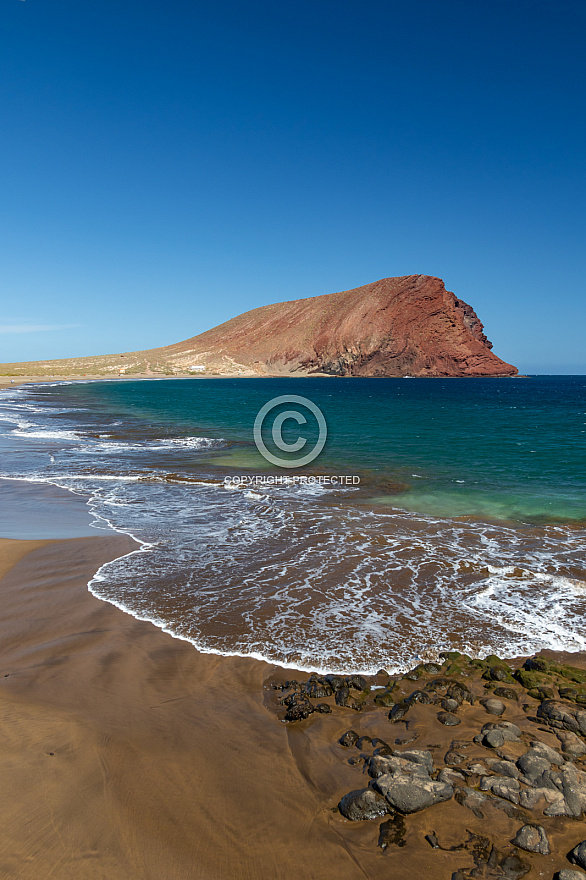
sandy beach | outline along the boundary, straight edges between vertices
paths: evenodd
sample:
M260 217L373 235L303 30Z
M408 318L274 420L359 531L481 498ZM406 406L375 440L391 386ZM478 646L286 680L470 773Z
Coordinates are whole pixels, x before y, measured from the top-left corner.
M85 585L100 564L136 546L125 536L54 541L1 541L2 578L0 582L2 609L2 746L0 757L5 809L0 834L0 876L8 878L211 878L349 878L388 875L383 858L359 827L348 841L338 826L346 821L331 814L331 800L349 786L355 771L332 764L341 776L315 780L309 771L316 746L328 750L348 724L342 719L310 741L303 730L291 731L264 706L263 683L273 670L268 665L252 660L199 655L193 648L89 595Z
M369 736L389 736L393 730L383 709L361 714L341 708L296 724L284 724L269 683L284 679L286 671L255 660L203 655L190 646L90 595L85 584L101 564L136 547L125 535L52 541L0 541L2 622L1 723L0 775L4 786L4 814L0 829L0 877L27 880L46 876L69 880L108 878L241 880L311 880L403 877L413 871L440 879L471 865L470 853L432 850L423 837L435 831L445 848L458 844L469 833L486 833L486 823L454 800L407 817L406 846L382 850L376 846L378 822L348 822L335 809L342 794L367 784L361 769L351 765L338 739L350 726ZM522 854L536 865L528 877L551 876L566 851L584 836L584 823L560 818L544 820L556 856ZM417 747L444 754L455 731L437 724L432 730L420 726ZM471 737L488 718L482 706L469 707L456 734L461 738ZM490 832L508 842L520 821L491 809ZM527 722L519 705L505 717L521 725ZM415 705L412 717L417 728L428 706ZM553 747L560 746L551 730L541 736Z

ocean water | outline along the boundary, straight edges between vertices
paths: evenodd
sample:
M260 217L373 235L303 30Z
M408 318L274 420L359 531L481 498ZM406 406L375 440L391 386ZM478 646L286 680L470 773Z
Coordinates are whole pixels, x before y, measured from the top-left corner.
M95 594L197 646L200 650L254 656L301 669L357 671L394 670L453 647L480 656L493 652L508 656L549 648L586 651L586 376L518 379L214 379L56 383L0 391L0 478L46 483L68 489L87 499L96 530L113 528L137 538L137 552L102 567L89 586ZM261 407L280 395L302 395L322 410L329 434L321 455L303 468L277 467L261 456L253 440L253 424ZM306 408L307 423L285 420L282 438L292 445L300 436L310 450L318 438L318 424ZM263 435L270 450L291 461L298 453L280 453L270 434L273 417L297 406L277 405L265 423Z

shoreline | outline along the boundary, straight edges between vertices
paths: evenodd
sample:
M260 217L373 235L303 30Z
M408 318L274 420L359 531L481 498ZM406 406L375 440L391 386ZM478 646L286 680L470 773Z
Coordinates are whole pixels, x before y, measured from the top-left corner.
M407 720L389 724L387 708L371 700L386 687L382 679L362 712L330 696L330 711L317 710L304 720L285 723L279 688L289 668L248 657L209 655L91 594L86 585L102 565L135 549L131 536L115 534L59 540L0 540L0 638L4 647L0 682L0 774L5 782L5 814L0 836L0 876L30 880L52 875L74 880L189 880L332 880L387 880L414 870L439 879L471 868L471 852L461 843L466 834L486 835L486 819L505 854L523 813L491 808L483 819L456 798L405 817L402 843L377 846L378 822L345 819L337 806L346 794L368 784L369 754L377 737L410 748L430 750L437 767L454 743L470 739L491 718L479 704L463 709L459 729L437 725L434 706L412 703ZM585 837L572 819L542 819L554 848L554 856L530 856L531 877L546 876L564 865L561 854ZM361 754L338 741L351 728L366 737ZM521 727L528 723L520 704L511 703L504 717ZM402 675L398 687L407 693L422 688L423 682ZM549 748L560 748L552 730L544 736ZM431 848L425 836L437 835L443 849ZM572 654L569 662L586 664L586 656ZM475 672L476 691L483 686Z
M306 675L313 673L320 675L334 674L343 676L355 674L372 677L376 667L348 667L332 669L315 665L302 665L268 657L256 652L247 653L203 647L190 638L174 632L160 618L140 614L125 604L103 596L91 585L102 569L101 564L86 584L89 594L138 621L152 625L160 631L174 639L187 644L202 655L225 658L250 659L293 674ZM18 485L21 481L26 486L51 487L71 499L79 508L83 504L88 510L88 525L92 516L104 523L104 531L90 529L76 535L90 536L115 535L126 537L133 542L127 553L120 554L117 559L150 549L153 545L127 531L114 527L108 519L95 512L89 505L94 496L87 490L75 490L48 479L29 480L25 477L11 477L1 476L0 487L4 481ZM405 659L401 665L381 664L389 675L399 675L407 671L419 662L437 662L440 652L454 650L454 645L445 645L431 651L427 649L420 654L413 654ZM555 649L550 651L546 648L538 650L540 654L564 657L568 663L573 658L586 657L584 649L569 650ZM501 657L510 663L519 664L532 655L524 652L513 654L504 651ZM471 656L480 658L496 650L491 647L479 652L460 646L458 650L471 652ZM77 520L80 513L72 510ZM51 541L61 536L53 535ZM54 501L49 497L48 501L51 505ZM0 533L0 540L6 537ZM62 534L67 538L75 536ZM112 559L105 563L116 561Z
M531 375L522 374L513 376L375 376L369 377L320 373L269 373L260 375L256 373L244 374L215 374L211 373L203 375L182 374L161 376L144 374L113 376L101 374L78 376L57 376L35 375L26 376L12 375L0 375L0 388L18 387L22 385L32 385L71 383L85 383L101 381L155 381L217 379L313 379L317 378L332 379L435 379L439 380L454 379L531 379ZM535 374L547 376L551 374Z

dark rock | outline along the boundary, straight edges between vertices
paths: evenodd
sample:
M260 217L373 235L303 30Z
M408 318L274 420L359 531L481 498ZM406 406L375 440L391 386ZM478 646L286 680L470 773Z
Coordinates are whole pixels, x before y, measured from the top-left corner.
M423 664L424 671L429 674L439 674L442 670L442 666L432 662Z
M411 762L423 766L430 775L433 771L434 767L433 762L433 758L431 752L427 750L420 750L412 749L401 752L395 751L394 756Z
M570 863L578 866L586 871L586 840L580 843L571 850L567 857Z
M464 773L450 768L444 768L438 773L437 777L438 781L448 783L454 786L459 783L465 781Z
M555 669L555 664L543 657L536 656L526 659L523 665L523 669L530 671L539 672L547 674L551 672L553 666Z
M334 692L341 688L346 687L346 680L344 677L332 674L329 674L323 677L322 682L327 684L331 687Z
M568 755L572 757L581 757L586 755L586 743L575 734L569 731L561 730L556 730L556 735L562 746L563 751Z
M369 788L353 791L344 796L339 803L338 808L341 814L346 818L352 821L358 821L374 819L389 813L388 805L384 797L378 792Z
M430 703L430 699L428 694L422 690L414 690L410 695L405 698L404 702L410 706L414 703L419 703L426 704Z
M332 709L328 704L324 703L320 703L315 705L315 711L322 714L332 714Z
M457 766L461 764L466 760L466 756L461 754L451 748L446 754L444 758L444 763L449 766Z
M372 746L372 740L369 736L365 735L359 738L355 746L360 750L362 750L368 746Z
M503 714L506 708L504 703L499 700L491 698L484 698L480 700L480 702L488 713L490 714L499 716Z
M342 707L351 709L358 711L362 708L361 704L352 697L347 687L343 687L335 690L335 700L336 704Z
M305 719L314 712L314 707L306 697L299 693L295 693L286 698L283 702L287 707L287 712L284 719L289 722L297 721Z
M549 761L538 754L534 750L530 749L527 753L519 757L516 763L518 767L530 785L537 786L542 780L544 774L551 770L551 765Z
M393 775L386 774L378 778L375 783L376 787L394 809L404 814L420 811L437 803L448 800L453 796L454 790L450 784L433 780L427 777L402 773L397 773Z
M460 682L451 682L447 690L447 698L456 700L460 704L467 702L473 705L474 703L474 696L468 687L464 684Z
M512 841L513 845L517 846L526 851L547 855L550 853L550 848L549 843L545 829L541 825L526 824L521 827Z
M425 835L425 840L429 843L431 847L435 849L439 848L439 843L435 833L431 832L431 833Z
M502 872L501 876L503 880L519 880L527 874L532 866L517 855L513 854L506 857L499 861L498 866Z
M474 789L467 787L455 791L455 798L457 802L471 810L477 818L484 820L485 816L482 810L482 806L488 799L487 797Z
M369 685L364 677L360 675L351 675L346 678L346 683L347 687L360 691L364 691L369 689Z
M374 699L375 704L385 707L389 707L394 705L395 701L390 690L386 690L380 693L377 693Z
M564 762L564 758L554 749L539 741L533 741L530 743L532 752L540 757L544 758L550 762L550 764L562 765Z
M395 723L403 719L406 715L409 709L409 704L402 702L395 705L389 712L388 717L391 722Z
M456 726L461 723L461 719L452 713L443 711L438 713L437 714L437 720L442 724L446 726Z
M512 761L504 760L498 761L490 761L490 768L493 773L499 776L504 776L516 779L518 779L520 772L516 765Z
M338 741L341 745L347 748L355 745L359 739L359 735L353 730L349 730L340 737Z
M441 705L442 709L448 712L452 713L457 711L460 704L455 700L451 698L446 698L441 701Z
M504 682L513 680L512 673L512 669L507 664L500 662L489 667L485 672L482 677L487 680Z
M566 704L553 700L546 700L541 703L537 710L537 717L541 720L553 727L579 733L586 735L586 710L576 706Z
M406 673L403 677L404 678L411 681L416 681L425 675L425 669L423 664L419 664L419 665Z
M415 757L404 757L396 752L394 755L386 756L373 755L368 762L368 771L370 776L377 778L387 774L395 774L400 773L406 775L410 775L429 778L430 772L429 768L433 769L433 765L429 753L422 753L429 755L429 762L422 760L416 760Z
M400 847L404 847L406 842L405 838L406 834L405 820L402 815L397 813L392 818L380 824L379 833L378 846L385 850L388 846L393 845Z
M495 728L493 728L485 734L482 740L482 744L486 747L495 749L503 747L505 741L503 732Z
M467 777L480 776L484 776L488 775L489 771L481 763L475 763L462 768L461 768L463 774ZM505 774L498 774L501 775L507 775Z
M556 695L555 690L551 687L543 685L539 685L541 686L531 688L527 690L528 695L537 700L541 701L551 699L555 699Z
M509 687L500 686L495 688L493 692L494 696L510 700L518 701L518 695L517 691Z
M521 735L521 730L515 725L510 722L504 721L498 722L489 722L482 727L481 732L483 736L491 730L497 730L502 733L503 737L506 742L517 742Z
M510 777L486 776L482 778L480 787L482 791L491 791L498 797L504 798L514 804L519 804L520 784L518 780Z
M573 763L567 763L560 770L558 774L549 773L551 780L563 793L566 809L566 815L578 818L586 811L586 773L582 772Z
M303 691L310 699L323 699L332 696L334 690L326 683L321 683L316 680L310 680L301 687Z

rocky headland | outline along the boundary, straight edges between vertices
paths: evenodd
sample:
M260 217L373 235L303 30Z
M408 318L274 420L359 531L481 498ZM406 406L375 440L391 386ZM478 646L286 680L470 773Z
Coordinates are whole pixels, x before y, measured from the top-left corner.
M210 330L181 342L152 350L82 358L0 365L0 374L8 376L93 376L224 375L234 376L293 375L316 375L375 377L492 377L515 376L518 369L495 356L482 323L471 306L446 289L443 280L433 276L411 275L380 280L352 290L269 305L246 312Z

